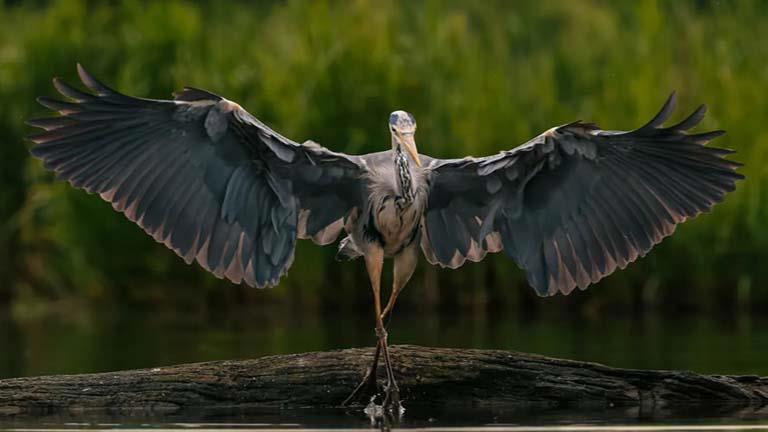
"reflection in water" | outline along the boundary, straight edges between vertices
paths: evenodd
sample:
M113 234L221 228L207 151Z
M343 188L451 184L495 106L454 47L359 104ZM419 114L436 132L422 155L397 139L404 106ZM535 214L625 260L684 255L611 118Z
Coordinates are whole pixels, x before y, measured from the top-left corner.
M0 377L10 377L23 375L25 371L24 359L25 355L25 341L19 329L19 327L15 321L6 316L0 315Z
M332 311L320 314L286 307L235 310L181 311L129 307L113 310L83 307L71 307L33 319L18 314L0 319L0 377L96 372L220 359L252 358L265 355L372 345L375 340L369 314ZM553 314L522 318L502 311L488 314L454 313L413 313L398 311L391 325L392 342L439 346L506 349L605 363L617 367L687 369L708 373L749 374L768 375L768 319L747 316L731 322L698 315L678 318L612 316L591 319ZM625 407L561 407L521 406L484 408L419 406L409 402L405 418L396 426L444 430L499 430L530 431L559 430L751 430L758 423L768 421L768 408L731 406ZM193 410L161 415L144 412L100 413L39 413L25 416L0 414L0 429L102 429L106 428L178 430L197 429L369 429L370 422L361 410L249 410Z
M126 308L114 310L81 307L64 309L70 312L48 314L38 319L6 318L0 322L0 378L49 374L95 372L221 359L252 358L267 355L374 345L372 320L367 312L358 315L337 311L320 314L283 307L226 311L208 311L191 313L150 308ZM532 320L499 312L487 314L452 313L433 314L398 311L391 325L391 342L436 346L505 349L604 363L618 367L672 369L688 369L704 373L768 375L768 319L741 317L737 322L702 316L675 318L614 316L595 318L541 315Z
M682 407L672 411L667 409L613 408L598 409L568 408L501 407L477 409L469 407L428 407L412 406L405 417L392 426L418 429L469 431L483 430L504 431L545 431L634 430L676 431L721 430L768 430L768 426L760 423L768 420L768 414L758 408ZM35 417L12 418L0 416L0 429L109 429L118 428L122 430L138 429L183 430L196 429L279 430L325 429L370 430L369 420L358 410L328 409L263 410L247 409L230 409L226 410L191 410L163 416L154 416L139 412L118 415L101 413L52 414Z

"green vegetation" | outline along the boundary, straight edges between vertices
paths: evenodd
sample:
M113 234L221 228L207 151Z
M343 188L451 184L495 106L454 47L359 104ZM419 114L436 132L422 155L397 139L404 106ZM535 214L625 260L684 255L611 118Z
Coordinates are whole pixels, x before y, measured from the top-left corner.
M760 1L542 1L534 2L426 0L422 2L376 0L249 3L172 1L168 2L64 0L0 8L0 293L25 310L53 299L76 298L102 302L189 302L207 307L225 303L285 302L310 307L343 307L368 301L370 295L361 263L333 263L333 250L302 243L293 270L278 289L265 292L230 286L183 262L101 201L58 181L28 156L23 136L32 130L22 124L26 118L46 116L46 110L34 103L35 96L54 94L49 80L54 74L76 83L75 62L81 62L105 82L128 94L162 99L186 84L207 89L237 101L272 127L299 141L311 138L335 150L355 153L382 150L388 143L386 118L394 108L412 111L419 122L417 141L422 152L440 157L489 154L516 146L549 127L578 119L595 121L607 128L628 129L648 121L672 89L679 90L680 117L706 101L711 110L701 129L724 128L729 133L714 143L736 149L748 180L712 213L685 224L646 258L599 284L590 294L552 301L589 311L608 304L631 308L645 304L706 310L767 306L768 258L768 171L767 103L768 77L768 3ZM407 305L535 307L531 292L512 262L501 255L453 272L439 271L423 263L402 302Z

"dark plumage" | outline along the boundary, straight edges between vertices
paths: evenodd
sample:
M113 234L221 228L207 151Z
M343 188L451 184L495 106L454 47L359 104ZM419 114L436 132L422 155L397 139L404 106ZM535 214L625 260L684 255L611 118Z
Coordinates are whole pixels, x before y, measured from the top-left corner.
M96 193L189 263L195 261L217 276L259 287L274 286L292 263L297 238L310 238L318 244L332 243L343 229L349 235L341 241L340 255L351 258L364 257L374 293L378 346L373 371L382 351L388 368L387 404L397 404L397 388L391 370L383 321L416 267L419 245L430 262L453 268L503 249L518 263L539 295L568 294L576 287L583 289L646 253L684 221L720 203L742 176L735 171L739 164L723 157L732 151L704 145L723 131L685 134L705 116L703 106L677 125L662 127L674 108L674 93L649 123L631 132L604 131L592 124L577 122L554 128L518 147L489 157L440 160L417 154L414 138L417 123L411 114L397 110L390 115L392 150L357 157L334 152L309 141L299 145L275 132L233 102L202 90L187 88L176 94L173 101L132 98L105 87L78 65L79 75L90 92L80 91L54 78L54 85L70 102L41 97L38 101L61 116L28 121L45 132L30 136L34 155L73 186ZM384 257L395 258L393 291L386 305L380 301L380 276ZM368 373L366 383L375 380L375 373Z
M477 262L488 251L494 252L501 247L525 270L529 282L539 295L568 294L576 286L583 289L647 253L652 247L674 231L676 225L711 208L735 188L735 182L744 177L734 171L741 164L722 158L733 151L704 145L725 132L717 131L687 135L684 131L698 125L707 109L702 106L680 123L666 128L661 126L674 109L674 93L654 119L644 126L631 132L606 132L591 124L577 122L554 128L514 149L490 157L431 162L428 166L434 174L425 219L430 247L427 256L430 262L453 268L460 266L467 259ZM445 233L457 230L461 235Z
M358 178L362 172L357 160L316 145L299 145L274 132L232 102L201 90L188 89L176 94L175 102L134 98L117 93L101 84L80 67L81 80L96 94L83 93L55 78L54 86L74 102L63 102L43 97L38 99L42 105L60 112L61 117L29 121L30 125L40 127L47 131L28 137L36 144L31 153L42 159L46 167L75 186L100 195L157 240L163 243L189 262L196 261L217 276L259 287L275 285L292 263L296 238L313 238L323 244L316 236L324 229L340 220L359 202L361 189ZM310 215L300 222L300 212Z

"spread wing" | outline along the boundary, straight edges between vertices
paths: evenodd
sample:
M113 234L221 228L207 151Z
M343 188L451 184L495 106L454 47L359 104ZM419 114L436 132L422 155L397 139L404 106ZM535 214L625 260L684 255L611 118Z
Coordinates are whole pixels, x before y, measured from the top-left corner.
M432 182L424 224L422 247L429 261L453 268L460 266L467 260L478 261L488 253L503 249L525 271L529 282L539 295L569 294L576 286L583 289L647 253L656 244L673 232L676 225L710 209L735 188L735 182L744 177L734 171L741 164L723 158L733 151L704 145L724 132L718 131L688 135L684 132L699 123L707 110L702 106L680 123L666 128L662 126L674 108L674 92L658 114L645 126L630 132L605 131L592 124L577 122L554 128L514 149L489 157L431 161Z
M157 240L172 249L188 263L195 261L218 277L259 287L274 286L292 264L296 238L312 238L321 245L333 241L341 230L344 217L361 203L360 178L363 163L356 157L332 152L313 143L298 144L276 133L233 102L204 91L188 88L176 95L173 101L136 98L121 94L101 84L78 65L79 76L92 93L82 92L55 78L53 83L60 93L73 101L67 102L41 97L37 101L62 115L28 122L46 131L28 138L36 144L31 151L50 169L76 187L98 194Z

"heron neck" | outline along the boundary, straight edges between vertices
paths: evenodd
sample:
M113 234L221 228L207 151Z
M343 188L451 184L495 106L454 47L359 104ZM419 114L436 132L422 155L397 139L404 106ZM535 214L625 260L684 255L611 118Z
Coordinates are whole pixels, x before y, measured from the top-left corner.
M413 199L413 194L412 179L408 159L403 151L401 146L398 145L395 150L394 164L395 174L400 195L406 202L411 202Z

